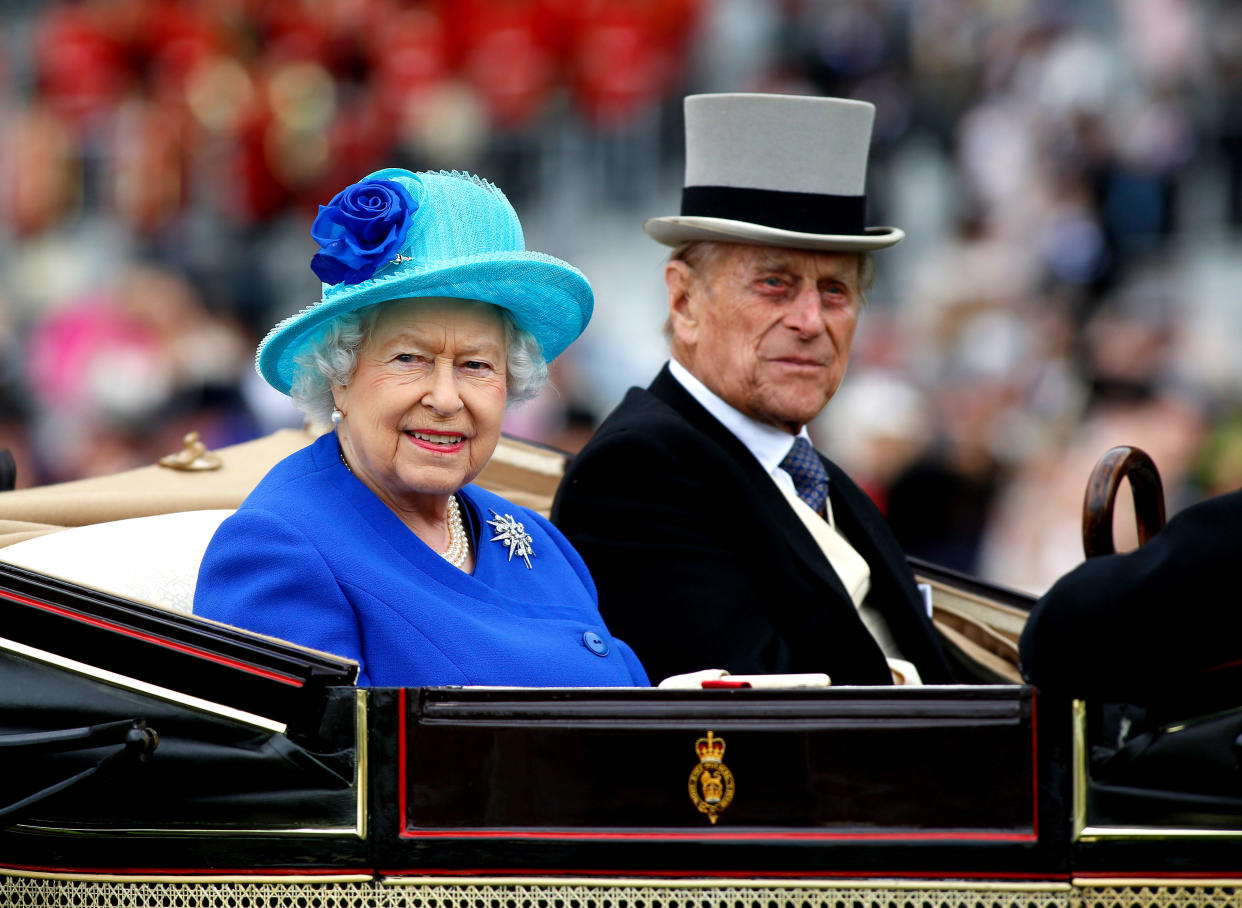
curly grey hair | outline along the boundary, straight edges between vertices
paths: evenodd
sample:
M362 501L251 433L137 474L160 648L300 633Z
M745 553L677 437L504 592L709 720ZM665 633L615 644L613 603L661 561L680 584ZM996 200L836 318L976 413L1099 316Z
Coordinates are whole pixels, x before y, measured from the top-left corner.
M357 353L373 330L382 302L338 317L329 322L295 357L295 372L290 393L295 406L305 414L313 427L321 430L331 427L331 413L335 406L331 388L335 384L347 385L352 380L357 364ZM513 404L534 398L548 379L548 366L539 343L533 335L519 327L509 310L493 306L500 313L504 326L507 355L507 404Z

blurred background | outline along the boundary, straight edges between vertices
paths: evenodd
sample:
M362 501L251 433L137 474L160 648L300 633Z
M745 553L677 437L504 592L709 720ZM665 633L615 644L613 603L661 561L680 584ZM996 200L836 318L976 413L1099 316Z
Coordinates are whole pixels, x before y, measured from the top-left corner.
M869 180L869 223L902 226L909 238L877 256L881 273L860 326L848 377L812 433L884 508L908 553L1034 593L1081 560L1080 509L1089 468L1113 444L1138 444L1157 460L1171 511L1242 484L1242 3L1204 0L448 0L84 0L73 2L0 1L0 443L18 457L20 486L54 482L144 465L176 449L191 428L214 448L301 423L291 405L254 375L254 347L271 325L319 298L308 229L319 204L379 166L471 170L501 185L520 212L529 247L567 259L589 274L598 296L591 328L557 363L545 394L509 414L508 432L575 451L631 384L647 384L665 358L662 262L667 251L642 234L642 219L677 212L682 176L681 97L692 92L754 90L870 99L878 106Z

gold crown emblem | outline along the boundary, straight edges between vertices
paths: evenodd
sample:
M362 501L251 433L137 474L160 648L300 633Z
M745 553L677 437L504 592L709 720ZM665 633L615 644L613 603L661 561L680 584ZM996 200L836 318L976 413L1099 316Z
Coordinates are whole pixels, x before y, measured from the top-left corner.
M714 737L714 732L709 730L706 737L696 740L695 748L701 762L718 762L722 760L725 747L724 739Z
M707 816L711 823L715 824L720 813L728 807L734 797L735 783L732 773L722 760L725 749L725 741L715 736L713 731L709 730L706 735L695 742L695 749L700 761L691 772L688 781L688 794L696 809Z

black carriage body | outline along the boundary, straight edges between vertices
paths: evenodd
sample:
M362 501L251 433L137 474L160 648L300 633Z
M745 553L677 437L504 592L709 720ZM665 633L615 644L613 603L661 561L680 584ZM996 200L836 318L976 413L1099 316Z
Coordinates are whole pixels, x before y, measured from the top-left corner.
M1223 821L1200 837L1185 834L1136 842L1092 820L1091 780L1069 704L1048 702L1024 685L692 691L618 689L354 688L355 665L227 627L96 593L25 571L0 567L0 742L1 878L74 876L165 878L270 878L376 881L505 877L971 881L981 885L1066 885L1077 873L1124 878L1153 872L1153 858L1184 877L1236 877L1241 853Z
M380 736L399 745L382 759L398 771L373 788L373 820L394 825L378 836L385 867L403 872L422 867L455 872L487 866L539 871L722 873L860 872L899 875L929 872L1035 874L1057 871L1054 858L1041 853L1032 692L1028 687L913 690L850 688L814 691L524 690L437 689L372 691L375 710L395 715L396 726ZM725 778L717 805L707 804L698 779L704 770ZM710 739L720 759L701 761L699 750Z

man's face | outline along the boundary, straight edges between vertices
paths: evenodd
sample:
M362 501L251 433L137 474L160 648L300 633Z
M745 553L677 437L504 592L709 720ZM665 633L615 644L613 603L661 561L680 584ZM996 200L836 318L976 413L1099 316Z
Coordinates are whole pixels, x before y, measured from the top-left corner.
M672 349L680 362L718 396L738 410L759 421L796 433L819 413L837 389L844 375L863 295L859 283L859 257L856 253L816 252L747 245L729 245L694 270L683 262L671 262L666 270L674 338Z

